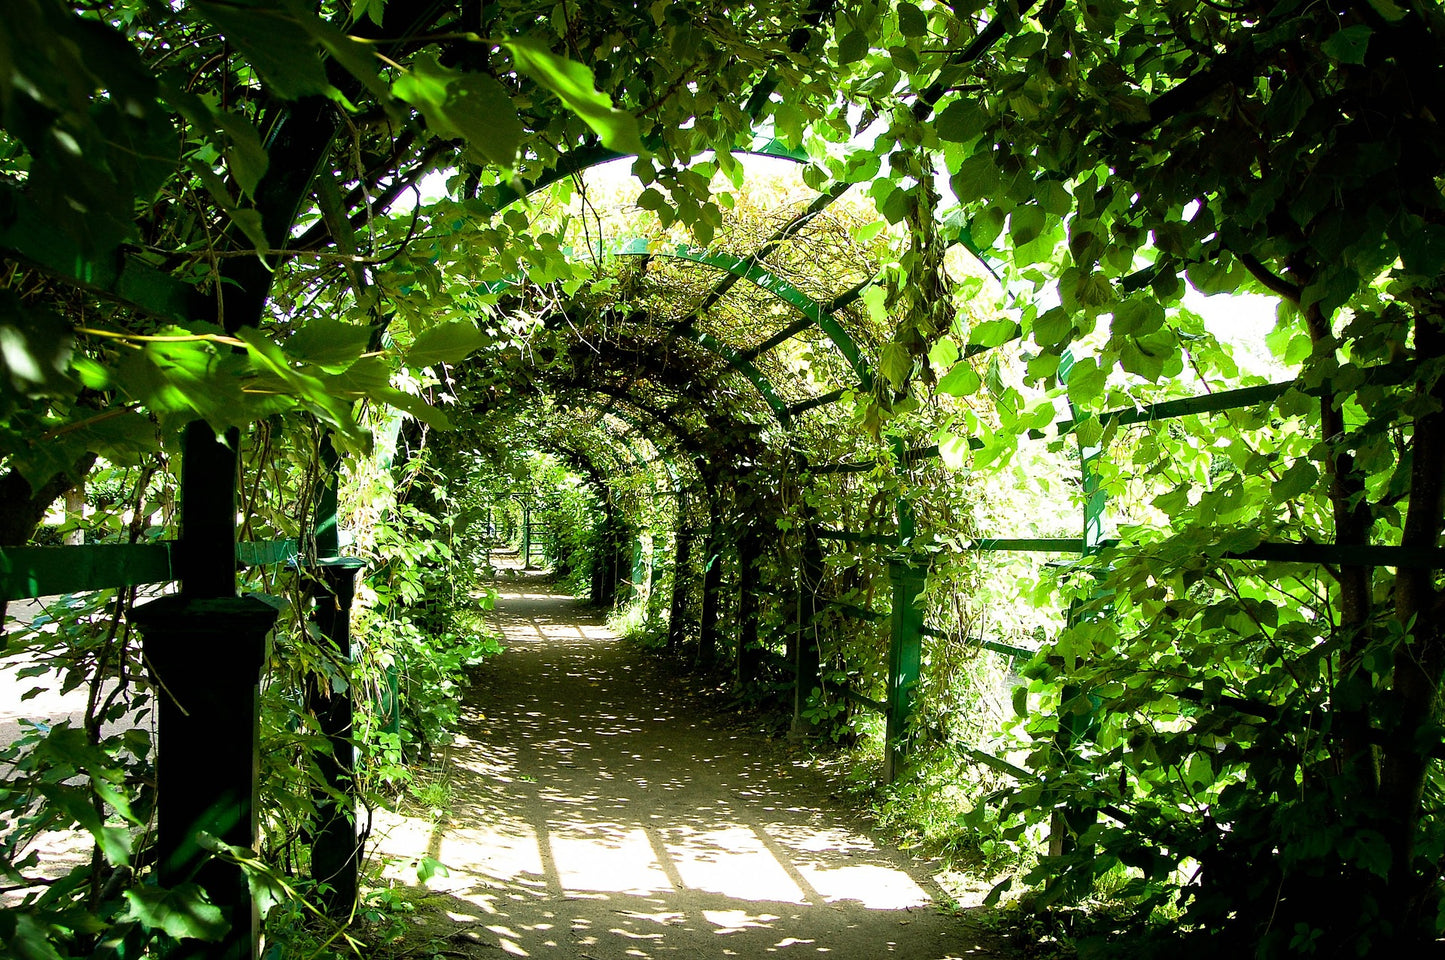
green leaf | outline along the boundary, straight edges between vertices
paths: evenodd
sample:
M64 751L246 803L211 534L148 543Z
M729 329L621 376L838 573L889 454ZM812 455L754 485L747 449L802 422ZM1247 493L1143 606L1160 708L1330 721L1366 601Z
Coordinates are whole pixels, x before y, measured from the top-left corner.
M7 950L20 960L63 960L62 955L58 953L52 943L52 929L42 924L39 918L30 912L17 910L11 914L15 919L14 931L8 937Z
M1312 305L1318 303L1322 315L1329 317L1352 297L1359 287L1360 275L1350 267L1336 268L1323 271L1323 277L1304 289L1300 298L1300 309L1307 309Z
M489 344L492 339L469 321L453 321L428 328L419 334L406 354L406 362L414 368L425 368L437 363L454 363L459 362L475 351Z
M1073 198L1064 184L1057 180L1045 180L1037 184L1035 194L1040 207L1047 213L1061 218L1067 215L1073 208Z
M977 392L981 385L981 380L969 361L961 360L954 365L939 381L937 385L938 390L945 394L957 397L969 396Z
M1321 45L1321 49L1328 55L1341 63L1354 64L1363 64L1370 37L1373 31L1367 24L1356 24L1339 30Z
M525 132L510 97L496 80L484 74L461 73L442 66L432 57L422 56L414 61L410 72L397 79L391 92L421 110L430 129L440 137L463 137L478 160L510 167L514 164Z
M899 30L903 36L912 38L924 35L927 31L927 18L918 6L906 1L898 4L897 11Z
M957 344L949 337L943 337L928 352L930 362L940 367L951 367L959 358L959 352Z
M1111 333L1117 336L1142 336L1155 332L1163 326L1166 318L1163 309L1154 299L1135 297L1118 303L1114 308L1112 322L1110 326Z
M900 389L910 376L913 366L912 354L904 344L891 341L882 348L879 364L881 373L892 387Z
M452 430L453 424L443 411L429 404L422 398L391 388L372 391L369 395L373 398L408 414L415 419L436 429Z
M559 56L537 44L522 39L503 42L511 52L518 69L558 96L566 107L575 113L600 135L604 146L621 153L636 154L644 152L635 117L614 107L609 97L596 90L593 72L584 65Z
M1407 11L1391 0L1366 0L1384 19L1390 22L1397 22L1408 15Z
M1271 486L1272 495L1280 502L1289 502L1297 499L1314 488L1319 480L1318 470L1312 462L1306 459L1299 459Z
M997 904L1002 894L1010 889L1013 884L1013 877L1008 877L994 885L982 902L985 907L991 907Z
M366 89L375 96L384 100L388 95L388 88L377 72L377 58L370 45L352 39L317 17L298 9L299 0L291 0L292 10L297 14L303 28L349 73L363 84ZM375 4L373 11L374 16L381 5L379 0L372 0ZM354 2L353 13L357 9Z
M333 371L343 369L359 358L366 349L371 335L370 329L361 325L349 323L330 315L322 315L307 322L305 326L285 341L284 348L292 356Z
M216 122L226 134L229 142L226 152L227 164L237 184L246 195L254 198L256 188L267 170L269 159L256 128L244 117L231 111L219 110L213 115Z
M1069 371L1066 379L1068 396L1071 402L1083 406L1090 406L1102 395L1107 379L1107 370L1101 369L1095 357L1082 357L1077 360Z
M840 38L838 42L838 58L841 65L851 64L863 59L869 53L869 38L867 34L858 30L852 30Z
M270 867L251 856L249 851L244 849L236 850L239 861L247 880L248 890L261 918L265 918L273 906L295 898L295 891L288 886L285 880L272 871Z
M429 856L421 858L417 865L417 877L420 882L425 884L434 876L446 877L450 875L448 870L443 863Z
M58 315L48 310L29 308L10 290L0 290L0 399L10 391L23 396L41 395L71 392L67 372L72 352L72 335L70 326Z
M1398 233L1398 244L1402 263L1406 271L1428 277L1434 277L1445 268L1445 228L1415 216L1407 216L1405 225Z
M956 143L969 143L983 131L989 117L974 99L961 99L950 102L934 119L934 129L940 140Z
M970 345L986 348L993 348L1017 339L1021 336L1019 325L1011 320L1002 319L985 321L970 328L968 341Z
M193 6L204 18L217 27L230 43L251 63L269 88L282 99L296 99L310 95L326 93L331 89L317 48L295 14L273 0L249 6L200 0Z
M1014 246L1021 247L1037 238L1043 231L1046 221L1045 213L1040 207L1031 204L1015 208L1010 216L1009 227L1010 238Z
M184 883L168 890L147 886L137 886L125 891L124 896L129 904L126 916L151 929L159 929L175 939L196 939L213 942L219 940L230 928L222 916L220 909L209 902L204 891L194 883Z
M306 405L314 413L352 441L364 445L369 439L369 434L357 424L352 414L350 401L338 397L328 388L326 383L314 375L295 368L283 351L256 328L246 327L237 333L237 337L247 344L248 353L258 370L268 373L278 381L275 387Z

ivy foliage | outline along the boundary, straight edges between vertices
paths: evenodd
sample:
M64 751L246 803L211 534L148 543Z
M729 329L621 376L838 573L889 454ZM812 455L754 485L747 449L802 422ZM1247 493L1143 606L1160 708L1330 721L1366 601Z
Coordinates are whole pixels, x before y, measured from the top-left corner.
M707 574L758 569L797 590L866 609L882 553L821 547L819 519L882 535L900 495L935 568L929 610L957 640L980 618L952 597L971 592L981 608L1030 598L1067 618L1010 622L1011 637L1046 641L1021 692L1012 769L1025 782L990 809L1013 840L1046 821L1059 841L1027 879L1051 902L1083 896L1116 867L1143 914L1178 916L1178 928L1264 954L1416 949L1440 930L1439 693L1445 661L1439 560L1445 449L1444 137L1445 13L1425 0L1248 3L1118 2L487 4L210 0L182 3L11 0L0 23L0 538L25 543L50 502L94 468L153 466L174 451L181 427L325 430L350 458L373 453L381 405L405 412L421 436L540 400L648 421L685 478L672 477L675 574L699 551ZM761 134L798 159L808 188L866 195L877 215L845 226L821 272L782 252L799 218L735 255L804 280L864 348L866 379L819 339L769 358L771 398L740 362L787 320L657 264L664 240L727 248L745 171L737 156ZM1075 508L1108 495L1116 521L1085 529L1085 557L1059 572L1016 567L999 588L960 549L1014 505L1038 534L1059 534L1036 510L1048 484ZM1164 400L1260 385L1244 356L1204 321L1190 292L1268 294L1279 306L1267 343L1283 386L1263 405L1131 425L1132 410ZM380 491L401 535L377 534L378 606L426 606L428 566L455 562L443 502ZM558 220L547 206L582 165L627 154L649 230L637 261L609 254L585 212ZM877 692L878 640L813 617L831 675ZM113 796L45 798L92 831L110 868L124 867ZM913 441L934 441L949 468L1026 492L936 494L951 481L896 454ZM704 579L672 603L675 625L697 610L697 634L669 636L704 657L711 649ZM100 920L176 934L164 904L138 897ZM122 742L89 772L99 791L144 757ZM859 456L881 464L856 482L809 476L806 467ZM759 650L789 649L786 599L765 610ZM311 493L276 481L299 509L267 523L304 535ZM782 544L755 557L720 549L763 529ZM411 610L381 617L413 648L426 646ZM1260 558L1278 542L1330 549L1287 564ZM5 915L18 942L35 942L35 913ZM834 413L787 413L837 388ZM949 265L959 247L987 266L966 276ZM448 195L425 202L420 183L440 170ZM112 636L80 644L113 665ZM977 307L996 282L1004 312ZM420 742L441 721L416 718Z

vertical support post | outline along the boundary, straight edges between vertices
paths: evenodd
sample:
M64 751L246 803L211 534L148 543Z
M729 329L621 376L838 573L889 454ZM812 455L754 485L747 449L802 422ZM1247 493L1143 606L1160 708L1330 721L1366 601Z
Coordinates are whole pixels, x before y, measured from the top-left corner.
M673 568L673 588L668 631L668 649L674 652L680 650L686 635L685 624L691 580L687 567L695 534L689 523L685 510L680 510Z
M259 773L259 679L265 660L265 639L278 613L260 600L236 597L236 524L239 430L232 428L220 439L209 424L196 420L183 429L178 567L182 571L181 594L159 598L132 611L158 693L156 774L157 784L157 878L164 887L193 881L203 887L230 927L217 945L182 940L167 959L255 960L259 949L259 917L242 870L212 856L200 837L203 832L234 846L254 848L257 841L257 784Z
M77 546L85 544L85 529L83 523L85 515L86 499L86 480L82 477L74 486L65 492L64 499L67 520L75 522L77 526L65 535L64 544L68 546Z
M759 565L761 549L761 539L755 527L749 525L738 542L739 590L738 607L739 626L736 665L736 680L740 685L757 679L761 658L761 651L758 646L759 620Z
M822 583L824 572L822 550L810 519L805 529L797 578L797 617L795 641L791 651L796 681L794 689L791 737L804 737L811 731L812 725L804 715L808 701L814 689L821 686L821 658L814 626L818 607L817 588Z
M277 618L277 610L254 598L218 597L198 598L175 594L134 609L133 620L140 630L157 691L159 742L156 758L158 817L156 845L158 881L164 888L194 881L205 889L231 928L219 944L182 940L166 960L256 960L259 942L259 917L242 870L212 856L199 837L202 831L236 847L254 848L257 841L257 784L259 777L259 681L266 654L265 637Z
M892 591L891 631L888 676L886 729L883 778L885 783L892 783L901 772L908 748L908 728L913 706L913 694L921 673L923 613L917 603L925 582L926 571L923 567L900 561L893 561L888 565Z
M326 429L318 445L318 457L320 476L317 486L313 530L315 556L319 558L337 557L340 553L339 540L338 510L339 474L340 458L334 444L332 432Z
M593 553L590 575L590 600L593 605L600 607L606 604L606 585L610 578L608 567L612 555L611 542L611 513L605 509L600 524L596 528L596 545Z
M352 664L354 659L350 630L350 616L356 577L364 562L353 557L320 560L313 620L327 641L339 675L323 687L322 679L314 675L308 680L307 703L331 749L317 757L317 766L330 791L313 792L321 825L312 839L311 878L331 888L326 900L329 912L338 918L348 916L357 897L360 850L356 827L355 796Z
M901 774L908 749L908 726L913 712L914 692L921 674L923 613L918 603L926 578L926 568L905 559L896 559L889 562L889 575L892 591L892 601L883 780L890 784ZM895 504L899 549L909 551L916 532L916 516L906 493L900 492ZM902 437L894 436L891 441L901 489L909 466Z
M193 421L185 427L183 435L178 569L182 572L182 591L188 597L199 598L235 596L236 554L236 525L239 430L232 428L219 440L210 425L203 421Z
M701 607L699 617L699 638L698 660L702 663L710 663L717 657L718 635L718 602L723 564L716 520L712 520L704 543L704 555L706 567L703 577Z
M647 579L649 572L640 537L629 534L619 548L627 551L625 555L629 562L629 576L631 584L631 597L637 598L645 595L647 587Z
M1081 685L1066 682L1061 691L1059 725L1054 742L1066 765L1074 760L1079 744L1092 736L1099 721L1100 700ZM1083 523L1082 556L1098 553L1103 537L1107 495L1095 466L1104 451L1098 446L1086 446L1080 439L1081 488L1083 499ZM1049 855L1061 855L1073 845L1074 839L1097 820L1096 812L1070 806L1056 809L1051 819L1049 843ZM1075 362L1071 352L1065 351L1059 366L1059 382L1067 384L1069 374ZM1066 629L1076 628L1081 618L1081 604L1075 600L1070 606L1066 620ZM1090 415L1075 409L1070 403L1071 417L1076 423Z
M532 528L530 506L529 502L524 499L522 504L523 512L522 548L523 564L523 570L531 569L532 539Z

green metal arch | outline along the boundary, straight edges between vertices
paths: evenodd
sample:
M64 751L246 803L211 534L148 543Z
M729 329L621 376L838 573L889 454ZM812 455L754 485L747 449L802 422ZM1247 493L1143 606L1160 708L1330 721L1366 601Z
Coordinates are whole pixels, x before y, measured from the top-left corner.
M786 404L779 395L771 382L755 365L732 346L703 331L689 328L677 331L677 335L698 345L716 355L748 380L758 392L778 422L785 427L791 423L791 415ZM489 281L482 286L483 291L489 294L499 294L517 286L518 281L513 280Z
M872 385L872 372L864 361L856 343L825 306L774 273L755 263L728 253L707 251L684 244L656 247L644 238L632 238L609 252L617 256L659 256L686 260L719 269L746 280L793 307L818 326L846 359L858 378L861 389L868 390Z

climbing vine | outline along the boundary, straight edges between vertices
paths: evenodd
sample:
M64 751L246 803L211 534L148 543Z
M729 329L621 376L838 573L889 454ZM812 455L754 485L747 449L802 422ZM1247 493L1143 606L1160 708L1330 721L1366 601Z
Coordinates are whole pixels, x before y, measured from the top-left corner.
M1418 0L1324 3L1038 2L572 5L198 0L182 3L11 0L0 23L0 546L12 549L77 530L131 544L174 537L178 461L204 440L236 451L242 540L296 540L302 560L316 560L325 448L342 459L348 548L367 563L355 624L365 655L350 674L313 641L304 575L256 568L242 579L282 607L265 693L269 755L267 860L294 867L310 813L314 733L295 693L317 676L376 701L375 783L397 783L451 722L462 667L494 648L470 618L493 532L477 515L523 476L557 493L542 505L562 572L641 595L632 550L648 544L646 613L669 621L663 646L699 665L733 654L760 698L794 688L795 723L863 741L889 678L880 620L892 565L928 567L921 603L929 638L912 738L986 766L992 794L965 813L967 826L1037 855L1015 882L1049 904L1085 900L1109 877L1132 910L1105 938L1143 925L1262 955L1412 951L1440 934L1441 479L1445 471L1441 89L1445 14ZM5 646L92 692L82 728L33 729L12 749L6 875L26 899L0 915L0 938L45 957L137 938L216 935L208 908L184 923L146 883L149 738L107 736L104 724L153 700L129 623L130 589L55 603L36 623L7 630ZM68 881L30 885L34 836L57 823L87 830L98 854ZM1242 292L1277 304L1270 331L1217 319ZM45 524L52 502L83 484L100 513ZM983 548L982 541L1078 539L1078 547L1035 554ZM584 168L619 157L629 176L610 188ZM994 730L963 709L996 715L1004 691L1015 719ZM756 149L794 165L769 185ZM1023 671L976 668L1002 648Z

